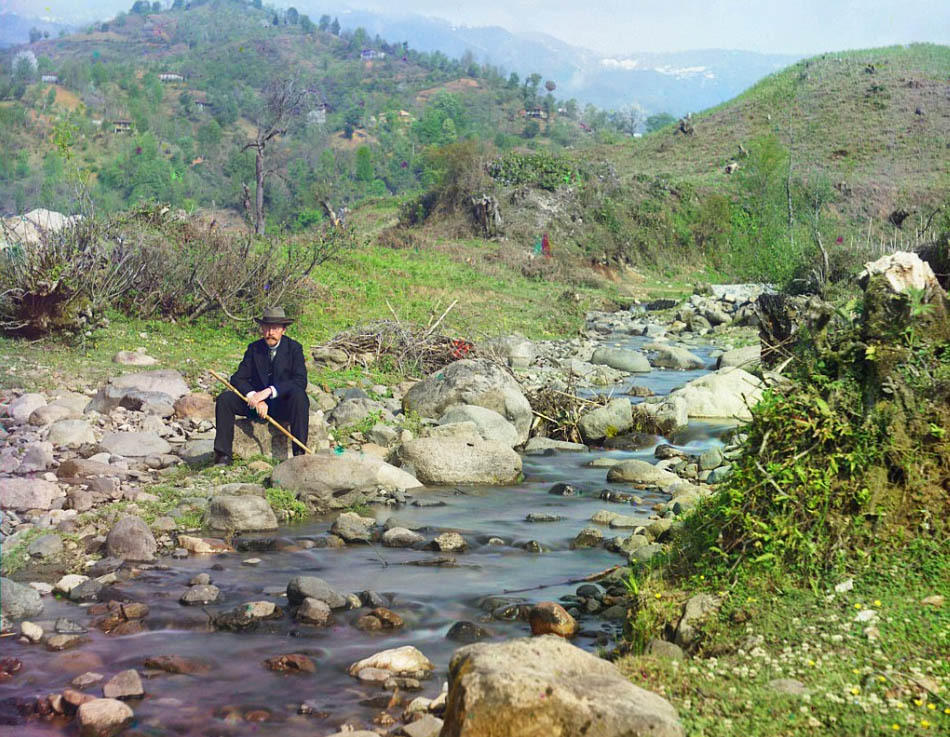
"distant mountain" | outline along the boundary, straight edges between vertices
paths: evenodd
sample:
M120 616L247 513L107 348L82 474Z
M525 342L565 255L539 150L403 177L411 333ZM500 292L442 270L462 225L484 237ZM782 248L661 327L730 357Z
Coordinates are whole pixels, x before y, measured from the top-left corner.
M439 51L455 59L470 51L479 63L490 63L522 77L535 72L556 81L558 98L571 98L611 110L637 103L648 113L667 112L677 116L716 105L733 97L760 79L801 59L800 55L765 54L730 50L705 50L663 53L633 53L624 57L612 57L569 44L546 34L534 33L513 33L499 27L475 27L455 26L444 20L416 15L392 16L358 10L349 10L337 16L344 29L365 28L370 35L408 42L411 48L429 52ZM303 6L315 17L326 11L305 2Z
M54 38L59 34L61 30L69 32L73 29L65 24L33 17L24 16L9 12L0 13L0 49L30 42L29 34L30 29L34 28L47 33Z

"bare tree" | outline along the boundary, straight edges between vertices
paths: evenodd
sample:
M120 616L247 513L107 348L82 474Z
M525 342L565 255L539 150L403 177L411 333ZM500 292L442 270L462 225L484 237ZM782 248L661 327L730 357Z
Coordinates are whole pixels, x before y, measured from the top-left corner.
M285 135L292 120L300 114L302 105L309 94L308 90L302 87L296 77L272 81L264 90L264 100L256 119L256 132L253 138L244 145L242 150L255 149L256 193L254 211L255 233L263 236L265 229L264 202L264 188L266 179L273 171L265 166L265 153L269 143L277 137Z

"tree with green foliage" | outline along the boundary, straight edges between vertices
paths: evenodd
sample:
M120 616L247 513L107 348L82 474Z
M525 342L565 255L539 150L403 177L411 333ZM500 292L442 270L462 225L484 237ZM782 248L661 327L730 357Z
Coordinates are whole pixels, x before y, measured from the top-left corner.
M36 42L42 39L42 31L34 26L29 29L29 41L31 44Z
M154 0L153 4L152 2L151 12L158 15L161 11L161 4L158 0Z
M309 34L313 32L315 28L314 24L311 20L308 15L304 14L300 16L299 23L301 30L305 33Z
M371 152L369 147L364 145L359 147L356 152L356 162L355 171L356 179L363 182L370 182L374 177L374 171Z
M335 36L340 36L341 26L338 19L335 16L332 22L329 27L329 32Z
M293 25L297 25L299 21L299 13L295 7L292 6L287 9L285 17L288 24Z
M323 14L319 19L318 23L318 27L321 32L327 32L330 27L331 19L329 15Z
M151 4L146 0L136 0L129 11L134 14L145 15L151 12Z
M647 117L645 126L647 134L653 132L675 123L676 119L671 114L663 112L665 113L658 113Z
M515 72L511 72L508 79L507 84L508 89L517 89L520 85L520 80L519 75Z
M527 139L534 139L540 132L540 126L536 120L532 119L527 121L522 132L522 136Z

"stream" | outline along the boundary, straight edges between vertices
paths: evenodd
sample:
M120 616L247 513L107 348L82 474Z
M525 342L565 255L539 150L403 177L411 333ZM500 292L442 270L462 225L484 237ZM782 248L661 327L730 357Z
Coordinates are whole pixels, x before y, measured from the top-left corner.
M413 644L435 664L435 672L419 692L401 694L408 700L416 696L437 697L447 677L448 662L459 643L445 637L452 624L465 619L491 631L492 640L529 635L527 622L494 619L481 605L487 596L509 597L533 603L573 595L579 584L564 583L625 562L623 557L602 548L571 550L571 542L600 508L649 518L654 504L668 500L665 494L641 493L641 506L615 505L597 498L602 488L630 491L625 485L605 483L606 469L585 466L593 459L604 456L654 461L655 444L633 452L611 450L524 456L524 480L515 486L440 488L412 494L414 502L398 508L372 508L380 525L393 516L430 539L444 530L460 531L470 546L451 566L417 565L446 555L426 550L353 544L339 549L301 546L298 541L315 539L327 532L333 518L315 518L274 532L277 544L266 550L163 560L111 588L149 606L145 633L111 637L91 627L89 612L73 603L45 596L44 629L62 616L89 628L85 645L55 653L37 645L23 646L12 637L0 640L0 657L13 655L24 663L19 676L0 684L0 726L2 735L76 734L73 722L17 718L16 702L63 691L77 675L94 670L107 678L130 667L142 673L146 697L132 702L136 735L327 735L348 723L367 729L393 695L377 685L361 683L346 674L349 664L385 649ZM362 632L351 624L369 609L335 611L332 624L325 628L304 626L291 619L284 590L295 575L319 576L340 592L377 591L406 624L398 631ZM207 572L223 596L208 612L224 612L248 601L271 600L284 609L284 615L249 632L212 631L202 607L183 607L178 600L191 578ZM674 438L659 438L695 455L717 444L730 425L693 422ZM631 377L611 392L621 394L633 383L663 395L704 372L656 370ZM608 646L619 636L620 621L582 615L576 645L591 650ZM200 675L174 675L143 668L146 656L179 655L207 662L211 671ZM263 664L265 658L288 653L305 653L316 663L316 674L270 672ZM648 339L614 334L604 343L637 350ZM576 496L555 496L547 492L557 482L569 483L583 492ZM691 350L712 366L711 345L692 345ZM529 512L561 516L553 522L526 522ZM522 545L535 540L544 552L527 552ZM101 684L85 689L90 694L101 695ZM607 537L631 532L603 529ZM259 557L256 566L244 562Z

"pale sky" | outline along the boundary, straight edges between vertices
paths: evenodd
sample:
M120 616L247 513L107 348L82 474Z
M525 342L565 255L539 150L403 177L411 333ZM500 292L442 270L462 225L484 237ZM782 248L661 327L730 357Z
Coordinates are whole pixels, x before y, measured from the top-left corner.
M472 0L466 3L441 0L293 0L264 0L265 5L296 6L316 19L320 14L341 15L346 6L392 15L417 13L471 26L499 25L511 31L542 31L567 42L604 53L620 55L638 51L673 51L716 48L803 54L922 41L950 44L950 0ZM0 0L0 11L14 11L22 14L102 18L131 7L133 0ZM160 0L165 7L172 0Z
M613 55L636 51L671 51L714 48L803 54L922 41L950 43L950 0L668 0L477 0L466 3L447 3L442 0L402 0L397 4L383 0L349 0L348 5L390 14L416 12L471 26L499 25L513 31L539 30L568 42Z

